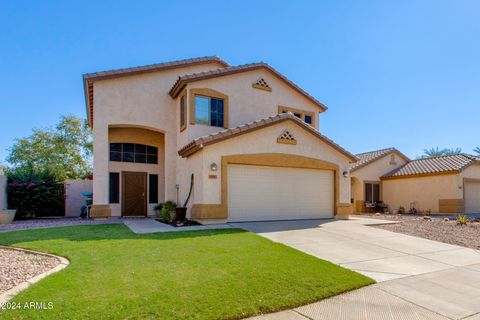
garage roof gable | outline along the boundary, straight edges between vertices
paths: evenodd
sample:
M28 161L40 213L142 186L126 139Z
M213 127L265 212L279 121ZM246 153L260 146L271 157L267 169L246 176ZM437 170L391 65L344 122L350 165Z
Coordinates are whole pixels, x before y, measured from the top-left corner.
M226 140L234 137L270 126L279 123L286 121L292 121L315 136L341 153L351 160L352 162L357 161L357 157L352 154L305 122L292 114L291 112L286 112L275 116L262 119L222 131L195 139L183 147L178 152L179 155L185 158L204 148L205 146Z

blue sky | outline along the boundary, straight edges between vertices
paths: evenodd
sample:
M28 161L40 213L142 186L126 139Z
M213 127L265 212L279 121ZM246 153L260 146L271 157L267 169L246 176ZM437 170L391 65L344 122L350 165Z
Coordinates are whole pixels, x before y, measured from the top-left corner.
M0 162L4 159L15 138L29 135L32 128L54 125L61 114L74 114L85 117L85 107L81 75L85 73L208 55L218 55L233 65L261 61L269 63L329 107L320 119L320 131L354 153L392 146L413 157L430 147L459 147L469 153L480 141L480 1L470 1L198 1L13 1L2 0L0 4L0 109L1 113Z

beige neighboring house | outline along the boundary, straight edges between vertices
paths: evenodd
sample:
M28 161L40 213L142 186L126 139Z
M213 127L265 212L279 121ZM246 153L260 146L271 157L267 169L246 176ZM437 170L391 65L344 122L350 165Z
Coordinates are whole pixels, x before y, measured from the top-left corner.
M418 210L436 213L480 213L480 160L474 156L465 154L453 155L414 160L382 177L384 201L394 208L401 206L405 207L407 212L412 205Z
M365 205L366 201L372 203L379 201L386 203L391 211L398 209L401 205L408 212L412 206L421 212L442 213L480 213L480 158L466 154L461 154L414 160L410 160L400 152L393 148L379 150L358 154L359 160L351 165L350 169L352 182L352 200L355 205L355 212L365 212L369 211Z
M359 161L351 164L350 168L351 182L352 203L354 207L354 212L366 212L370 211L365 204L372 203L384 200L382 182L381 177L386 174L408 163L410 159L393 147L384 149L361 153L356 155Z
M356 157L320 133L319 115L328 109L323 104L264 62L233 67L217 57L205 57L140 67L85 74L84 81L88 121L93 130L94 147L93 216L141 216L154 215L154 205L171 199L182 204L188 194L192 173L194 177L192 197L188 205L188 216L203 223L324 218L351 213L349 167Z

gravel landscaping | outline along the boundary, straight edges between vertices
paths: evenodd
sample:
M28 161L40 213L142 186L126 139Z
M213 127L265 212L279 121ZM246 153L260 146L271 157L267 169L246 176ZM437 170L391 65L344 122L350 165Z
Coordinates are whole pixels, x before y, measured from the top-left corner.
M375 226L375 227L391 231L410 235L451 244L458 245L475 249L480 249L480 222L471 222L466 225L456 225L455 216L452 216L449 221L444 221L443 217L441 218L432 217L431 219L426 219L422 216L408 215L387 215L383 214L379 216L369 215L370 218L375 218L401 222L396 224L382 225Z
M60 264L60 260L54 257L16 250L0 247L0 294L16 286L17 285L38 275L52 269Z
M83 219L76 217L70 218L53 218L35 219L14 221L10 224L0 225L0 232L22 230L34 229L41 228L60 227L65 226L84 225L101 224L112 224L123 223L124 219L120 218L111 218L103 220Z

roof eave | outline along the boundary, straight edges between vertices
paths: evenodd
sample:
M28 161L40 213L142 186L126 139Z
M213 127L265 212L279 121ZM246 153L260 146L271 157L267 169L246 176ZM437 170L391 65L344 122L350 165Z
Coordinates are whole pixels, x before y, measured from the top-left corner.
M87 122L90 127L91 128L92 128L90 111L90 107L88 85L88 81L85 76L84 74L83 77L83 83L85 99L85 103L87 116Z
M303 96L315 104L324 112L329 109L328 107L306 92L268 64L264 63L259 63L245 68L233 69L221 74L207 74L200 76L196 78L188 79L189 78L183 79L180 76L169 92L170 96L174 99L176 99L185 86L189 83L202 80L206 80L218 77L226 76L231 75L236 73L247 72L260 69L265 69L283 81L289 86Z
M462 171L460 170L447 170L449 171L432 172L428 173L414 174L403 175L393 176L384 176L380 177L380 180L390 180L406 178L416 178L432 176L447 175L458 174Z

